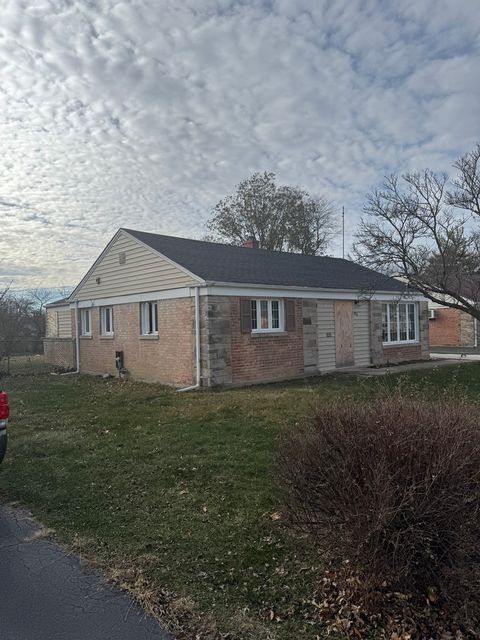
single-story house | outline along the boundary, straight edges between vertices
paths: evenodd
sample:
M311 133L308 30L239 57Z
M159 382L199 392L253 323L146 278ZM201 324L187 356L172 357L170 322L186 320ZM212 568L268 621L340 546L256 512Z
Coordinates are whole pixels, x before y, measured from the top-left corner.
M420 295L407 290L404 284L347 260L329 257L319 257L257 249L253 238L242 246L233 246L124 229L119 229L68 299L48 305L45 353L48 361L66 367L76 367L82 373L103 374L120 372L135 379L160 382L180 387L248 384L293 378L351 367L362 367L429 358L427 301Z

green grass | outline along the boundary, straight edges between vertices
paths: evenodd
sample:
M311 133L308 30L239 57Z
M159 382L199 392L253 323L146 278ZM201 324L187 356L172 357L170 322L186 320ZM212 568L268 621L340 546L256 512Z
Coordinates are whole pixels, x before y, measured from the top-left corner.
M4 500L17 501L29 508L48 527L54 528L60 541L75 547L104 567L129 568L160 590L164 589L190 601L186 609L206 615L222 632L235 631L235 638L315 638L322 630L307 623L313 608L311 602L322 561L305 539L286 530L281 521L272 520L271 514L281 509L272 471L278 433L310 415L317 405L350 395L363 401L399 382L395 375L379 380L341 376L284 384L216 392L179 394L159 386L88 377L35 375L3 378L3 386L10 393L11 415L8 455L0 469L0 483ZM430 398L454 383L474 400L480 397L480 364L465 364L402 376L402 383ZM165 614L167 623L172 624L173 612Z

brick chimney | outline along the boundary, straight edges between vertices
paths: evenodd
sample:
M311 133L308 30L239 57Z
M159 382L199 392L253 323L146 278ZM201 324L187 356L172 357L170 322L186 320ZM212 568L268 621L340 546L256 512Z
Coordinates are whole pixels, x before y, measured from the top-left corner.
M254 236L250 236L243 242L242 246L248 248L258 249L259 247L259 243L255 238Z

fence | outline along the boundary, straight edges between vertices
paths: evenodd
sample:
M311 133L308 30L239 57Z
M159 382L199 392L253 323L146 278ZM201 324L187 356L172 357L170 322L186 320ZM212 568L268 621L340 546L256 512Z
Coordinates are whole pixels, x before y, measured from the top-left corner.
M0 376L11 375L31 375L37 373L45 373L52 370L52 365L45 362L43 352L43 342L41 338L20 337L8 341L0 339Z

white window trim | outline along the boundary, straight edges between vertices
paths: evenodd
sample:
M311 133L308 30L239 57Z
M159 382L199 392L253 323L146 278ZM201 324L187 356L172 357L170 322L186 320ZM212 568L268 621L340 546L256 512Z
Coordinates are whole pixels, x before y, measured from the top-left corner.
M389 341L391 340L382 341L383 346L395 346L419 344L420 340L419 325L419 308L417 302L405 301L400 302L384 302L387 306L387 334L390 339L390 330L391 322L390 318L391 306L397 306L397 337L399 334L400 329L399 316L399 310L398 312L399 305L407 305L406 315L407 313L407 332L409 327L408 318L408 305L413 304L415 308L415 338L413 339ZM382 335L383 333L383 317L382 319Z
M80 320L80 330L81 328L80 335L82 336L86 336L90 337L92 334L91 311L90 307L85 309L81 309ZM88 322L89 330L85 332L85 318L88 317Z
M140 303L140 318L141 336L158 336L158 306L157 301L153 300L145 301ZM148 325L150 321L150 305L155 306L156 308L156 313L153 317L155 321L156 318L156 331L148 331Z
M274 298L270 299L264 298L260 298L256 299L252 299L251 302L256 304L257 325L256 329L252 328L252 333L256 334L259 333L276 333L285 331L285 317L284 302L282 299ZM268 320L269 328L266 329L259 326L261 317L260 309L262 300L268 302ZM272 328L272 302L278 302L279 308L279 328ZM251 307L250 312L251 314Z
M106 336L110 336L114 335L113 312L113 306L105 306L100 308L101 327L101 335ZM111 330L109 331L106 330L106 317L107 309L110 313L110 324Z

